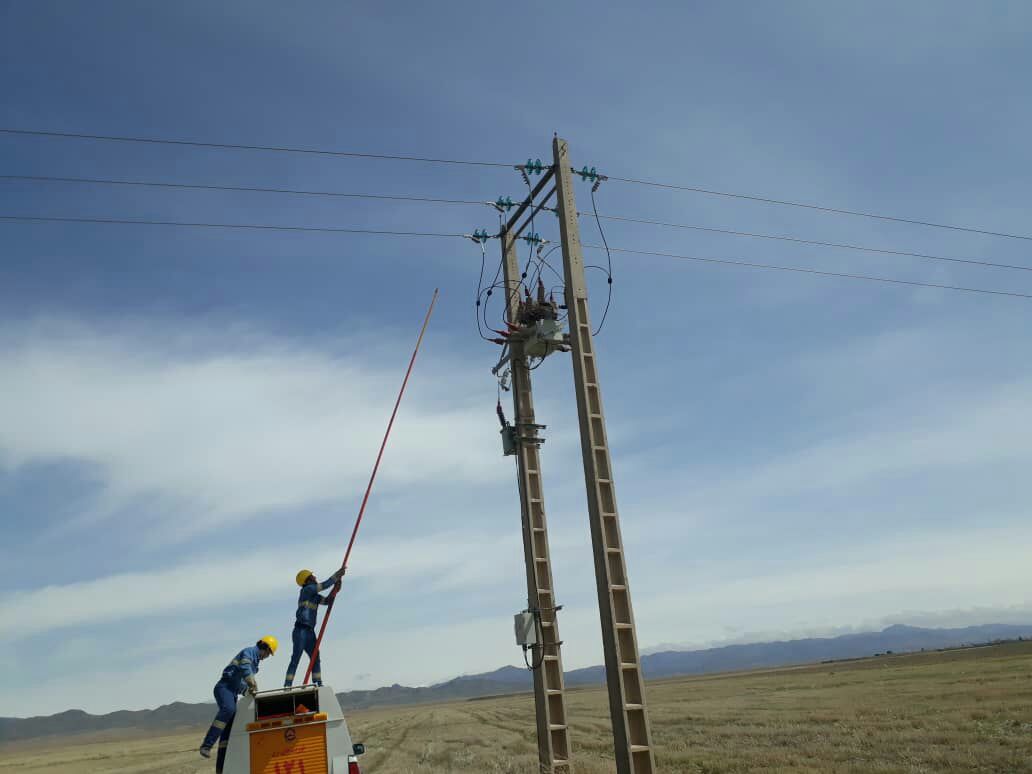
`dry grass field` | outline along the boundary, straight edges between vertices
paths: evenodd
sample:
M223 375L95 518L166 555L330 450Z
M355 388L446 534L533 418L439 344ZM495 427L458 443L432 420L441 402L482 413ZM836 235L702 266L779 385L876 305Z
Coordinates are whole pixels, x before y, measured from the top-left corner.
M648 694L661 772L791 772L795 773L858 772L902 773L933 772L1032 772L1032 642L958 651L897 656L788 669L651 682ZM349 720L355 740L365 742L370 751L362 760L364 774L412 772L416 774L534 772L536 763L532 698L522 696L354 713ZM153 739L80 739L67 744L52 740L10 745L0 750L0 774L33 773L201 774L213 768L195 755L200 730ZM606 698L602 690L576 690L568 695L576 768L581 774L612 773Z

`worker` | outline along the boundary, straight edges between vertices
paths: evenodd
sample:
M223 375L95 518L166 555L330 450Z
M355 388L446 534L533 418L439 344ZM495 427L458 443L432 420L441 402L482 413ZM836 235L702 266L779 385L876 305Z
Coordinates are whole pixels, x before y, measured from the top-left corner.
M292 687L295 673L303 651L312 659L317 639L315 631L318 606L330 604L333 595L323 597L320 592L332 586L339 588L339 583L345 572L343 566L328 579L320 583L312 571L303 568L296 575L296 582L300 588L295 624L292 634L293 650L284 681L284 687ZM312 670L312 681L317 686L322 686L321 657L317 653Z
M259 662L274 654L278 648L278 639L270 635L261 638L255 645L242 649L222 672L221 678L214 687L214 695L218 710L214 720L205 737L199 750L201 757L210 758L213 745L218 739L219 745L216 772L221 770L236 710L237 697L246 691L254 695L258 690L255 676L259 670Z

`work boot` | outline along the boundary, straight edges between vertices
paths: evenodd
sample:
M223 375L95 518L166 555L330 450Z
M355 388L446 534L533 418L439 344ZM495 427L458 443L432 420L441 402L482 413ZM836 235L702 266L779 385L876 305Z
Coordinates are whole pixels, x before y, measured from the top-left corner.
M199 754L206 759L210 759L211 755L211 747L205 746L201 746L199 749Z

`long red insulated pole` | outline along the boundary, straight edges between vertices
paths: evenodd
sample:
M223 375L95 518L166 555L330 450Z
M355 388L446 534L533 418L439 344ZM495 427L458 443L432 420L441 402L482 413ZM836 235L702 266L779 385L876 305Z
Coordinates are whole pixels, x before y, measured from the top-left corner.
M342 563L343 568L347 566L382 457L423 338L438 296L438 289L435 289L430 305L428 309L391 415L373 467L372 471ZM314 649L310 659L303 683L307 685L312 673L331 612L339 587L334 587L329 597L329 603L321 625Z

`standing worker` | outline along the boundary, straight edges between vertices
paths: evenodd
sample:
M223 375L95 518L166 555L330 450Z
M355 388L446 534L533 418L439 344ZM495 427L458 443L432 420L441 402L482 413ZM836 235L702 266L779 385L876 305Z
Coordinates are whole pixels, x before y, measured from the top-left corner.
M216 768L217 773L221 771L236 710L237 697L247 691L254 695L258 691L255 676L259 669L259 662L276 652L278 648L278 639L270 635L261 638L254 646L247 647L240 651L223 671L221 679L214 686L214 695L218 709L216 716L203 741L199 750L201 757L210 758L213 745L218 739L219 747Z
M320 592L332 586L339 586L340 580L346 572L343 566L328 579L320 583L310 570L302 569L296 574L296 584L301 587L299 594L295 625L292 634L293 650L284 681L284 687L291 687L302 652L306 653L311 659L317 640L315 630L318 606L330 604L331 597L323 597ZM312 672L313 685L322 686L321 669L321 656L317 653Z

